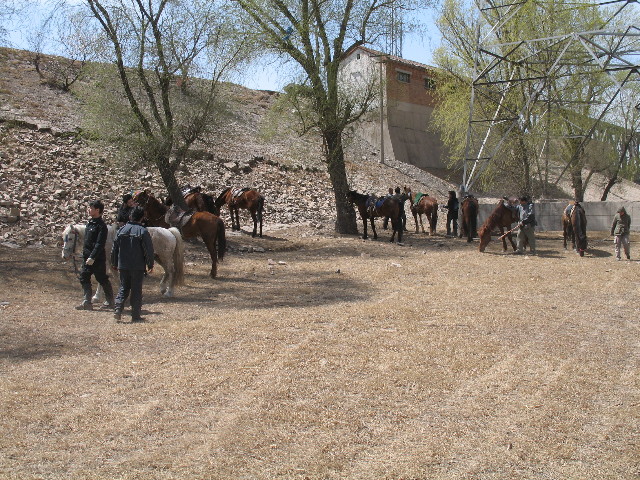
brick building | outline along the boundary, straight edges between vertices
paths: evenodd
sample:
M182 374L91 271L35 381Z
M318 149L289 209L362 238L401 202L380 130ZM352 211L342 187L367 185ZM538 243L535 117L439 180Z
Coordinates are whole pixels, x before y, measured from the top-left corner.
M354 48L347 53L342 64L347 81L356 83L364 81L374 75L383 78L383 105L381 118L374 115L362 124L362 134L374 145L384 145L384 158L391 158L426 169L441 169L446 168L443 158L443 146L437 133L429 130L429 125L436 100L434 94L435 69L429 66L360 46Z

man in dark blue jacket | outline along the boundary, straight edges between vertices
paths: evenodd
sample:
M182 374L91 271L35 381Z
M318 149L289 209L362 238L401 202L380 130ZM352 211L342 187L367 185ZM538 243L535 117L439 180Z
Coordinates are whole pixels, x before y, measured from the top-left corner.
M154 265L154 252L151 237L148 231L140 222L144 215L144 211L141 207L137 206L132 209L129 222L120 229L115 240L111 254L111 264L113 269L119 271L120 281L120 287L115 302L114 318L119 322L126 299L131 295L132 322L140 322L144 321L141 317L143 279L146 271L152 272Z
M106 254L105 249L108 233L108 228L102 217L104 206L100 200L95 200L90 203L88 209L88 213L91 218L87 224L84 237L83 250L83 262L81 270L78 276L83 290L83 302L75 308L78 310L92 310L93 308L91 301L92 293L91 276L93 275L98 283L103 287L107 303L110 308L114 307L113 289L106 272Z

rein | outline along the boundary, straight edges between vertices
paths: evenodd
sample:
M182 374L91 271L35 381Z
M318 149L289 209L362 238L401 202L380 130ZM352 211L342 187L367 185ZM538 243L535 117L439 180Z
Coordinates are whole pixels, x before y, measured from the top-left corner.
M74 236L74 238L71 250L71 257L73 261L74 271L76 275L79 275L79 270L77 265L76 254L76 249L79 233L75 228L73 224L70 225L71 232L73 232Z

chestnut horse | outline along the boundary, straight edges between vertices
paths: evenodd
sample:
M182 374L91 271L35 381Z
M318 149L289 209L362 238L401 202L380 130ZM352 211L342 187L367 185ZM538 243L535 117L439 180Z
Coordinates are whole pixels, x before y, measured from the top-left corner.
M226 250L226 244L225 227L223 221L217 216L208 212L195 212L184 225L179 228L183 238L187 239L200 236L207 247L212 261L210 276L215 279L217 275L217 264L218 260L222 261ZM169 208L154 197L147 191L140 191L135 193L134 197L134 201L144 209L147 226L155 226L169 228L170 226L165 217Z
M462 219L461 218L460 226L459 239L466 235L467 237L467 242L470 243L473 238L477 236L477 217L479 209L479 204L477 198L472 195L468 195L463 198L460 208Z
M217 198L214 203L219 212L221 207L227 203L231 216L232 230L240 230L239 209L245 209L249 211L254 224L253 228L252 237L256 237L258 221L259 223L259 236L262 237L264 198L257 190L247 188L243 189L239 189L228 187Z
M426 194L418 193L414 194L409 187L404 187L404 190L407 195L410 202L410 208L413 215L416 229L416 233L419 233L418 219L423 234L425 231L422 219L423 213L429 222L429 235L435 235L438 216L438 203L437 199Z
M220 210L216 208L214 198L210 195L198 191L193 192L189 193L184 196L185 202L188 207L194 210L201 212L208 212L213 214L219 216Z
M564 248L567 249L567 239L570 238L571 240L572 247L580 256L584 256L584 253L587 248L587 234L586 229L587 223L586 214L581 204L577 203L573 205L569 215L567 215L567 207L563 211L562 217L563 233Z
M509 231L512 224L518 221L518 213L517 206L509 200L509 206L505 205L505 200L500 200L492 212L482 225L478 232L480 239L479 251L483 253L491 238L492 229L499 228L501 235L504 235L504 229L508 227ZM506 236L509 240L514 251L517 248L510 231ZM507 252L507 245L504 236L502 239L503 247L503 251Z
M391 196L381 197L370 196L353 191L349 191L347 195L348 200L356 206L359 212L363 222L364 233L362 237L364 239L368 238L367 231L367 219L369 219L373 233L373 238L377 240L377 234L374 219L376 217L390 217L393 232L390 241L393 242L397 232L399 244L402 240L402 223L400 213L400 204L399 200Z

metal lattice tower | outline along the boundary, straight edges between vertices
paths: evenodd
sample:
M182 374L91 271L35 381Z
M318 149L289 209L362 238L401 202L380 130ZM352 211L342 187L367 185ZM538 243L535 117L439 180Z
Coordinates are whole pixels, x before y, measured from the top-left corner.
M638 0L626 1L613 0L600 3L559 3L552 0L476 0L480 20L478 25L469 115L461 191L469 191L502 148L515 127L519 126L523 118L551 116L551 109L571 110L578 101L569 101L551 90L552 81L577 75L606 74L610 84L603 101L591 107L598 114L590 116L591 125L581 137L583 143L597 131L599 124L608 120L612 105L624 95L629 82L640 82L640 29L638 25L625 25L624 13L638 8ZM513 23L522 9L529 7L541 7L569 9L602 8L606 5L613 8L597 27L586 31L553 32L550 36L506 42L501 41L501 32L518 31ZM528 94L517 110L510 109L508 99L515 87ZM549 138L544 142L548 150ZM640 102L635 107L640 109Z
M403 38L404 34L403 29L403 24L402 11L394 1L389 8L389 14L386 34L385 35L385 53L399 57L402 57L403 43Z

